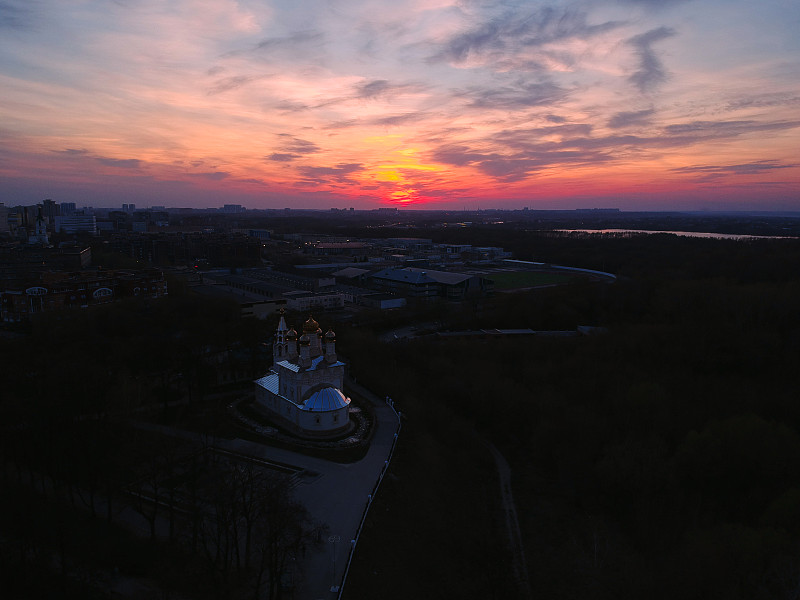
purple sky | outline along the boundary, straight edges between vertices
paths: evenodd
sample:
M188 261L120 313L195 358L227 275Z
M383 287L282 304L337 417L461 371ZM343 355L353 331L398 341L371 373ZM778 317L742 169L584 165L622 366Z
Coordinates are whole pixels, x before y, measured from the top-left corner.
M614 0L541 2L301 0L0 0L0 201L8 205L37 203L46 198L85 205L118 207L123 203L198 207L237 203L253 208L290 207L301 208L407 206L418 208L564 208L611 206L634 210L800 210L800 3L793 1L689 0Z

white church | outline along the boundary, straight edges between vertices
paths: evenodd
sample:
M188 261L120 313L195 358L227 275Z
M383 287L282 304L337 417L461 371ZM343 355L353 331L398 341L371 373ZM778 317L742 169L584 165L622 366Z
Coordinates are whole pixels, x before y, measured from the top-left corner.
M351 400L342 392L345 364L337 359L335 348L335 333L330 329L324 335L319 325L311 316L303 325L303 332L299 339L296 331L288 328L282 313L273 345L273 365L265 376L255 381L255 408L277 424L302 437L315 438L330 438L342 435L351 427L348 411Z

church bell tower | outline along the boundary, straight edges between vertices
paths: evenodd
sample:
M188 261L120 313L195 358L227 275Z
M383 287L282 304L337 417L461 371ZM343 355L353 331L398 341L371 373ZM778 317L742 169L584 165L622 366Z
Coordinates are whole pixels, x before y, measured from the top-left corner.
M287 339L288 328L284 316L284 310L281 308L279 323L275 335L275 340L273 346L273 363L288 359L289 349L289 343Z

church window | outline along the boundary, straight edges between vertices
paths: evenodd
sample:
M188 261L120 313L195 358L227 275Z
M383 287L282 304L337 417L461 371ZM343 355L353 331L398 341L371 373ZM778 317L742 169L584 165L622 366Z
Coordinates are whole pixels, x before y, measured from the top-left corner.
M318 414L315 418L315 422L316 424L320 424L320 417Z

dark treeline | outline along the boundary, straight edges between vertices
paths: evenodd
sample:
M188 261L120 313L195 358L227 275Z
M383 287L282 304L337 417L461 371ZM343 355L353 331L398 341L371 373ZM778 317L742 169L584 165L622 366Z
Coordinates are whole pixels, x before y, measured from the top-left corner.
M449 233L459 229L491 228L537 230L572 229L639 229L651 231L685 231L745 235L784 236L800 236L800 214L792 213L755 216L744 214L656 212L548 211L464 211L402 210L396 213L382 214L374 211L285 213L263 216L255 214L239 215L210 215L179 218L185 224L215 226L221 223L234 227L264 227L279 233L311 232L359 237L403 237L411 235L426 237L435 230L445 230Z
M542 338L447 341L430 340L378 347L363 329L341 334L342 342L366 384L392 394L406 413L409 427L419 427L446 444L474 429L494 442L510 461L534 596L550 598L794 598L800 582L800 414L794 377L800 358L800 278L797 241L734 242L653 236L626 239L588 237L536 238L529 243L537 258L566 265L604 260L630 275L612 284L581 284L509 295L449 308L445 320L456 327L531 327L537 329L565 329L581 324L606 326L607 334L567 339ZM475 480L491 476L475 467Z
M454 243L470 243L474 245L498 245L512 251L517 259L543 262L601 270L638 279L690 279L723 277L742 282L776 281L783 282L795 278L800 260L800 239L754 239L745 241L725 239L691 238L668 234L604 235L577 233L561 233L527 230L510 225L502 227L478 227L451 230L437 235Z
M668 234L627 234L605 235L553 232L552 227L579 228L587 226L586 219L577 217L552 223L546 221L533 223L523 218L492 224L475 223L468 227L440 227L441 221L422 221L413 228L394 227L389 224L378 226L374 220L339 219L318 217L295 217L268 221L279 234L301 230L321 234L365 238L420 237L432 239L436 243L469 244L476 246L496 246L511 251L517 259L601 270L624 276L688 279L725 277L738 281L786 281L795 277L800 259L800 241L796 238L754 238L748 241L725 239L691 238ZM721 217L699 219L696 227L690 229L678 217L664 216L658 219L648 218L646 225L652 229L745 233L747 229L738 218L731 222ZM773 235L800 235L800 218L787 219L791 227L774 227L767 230ZM593 227L609 224L590 222Z

